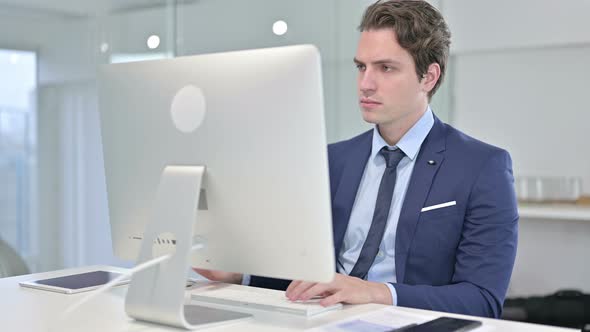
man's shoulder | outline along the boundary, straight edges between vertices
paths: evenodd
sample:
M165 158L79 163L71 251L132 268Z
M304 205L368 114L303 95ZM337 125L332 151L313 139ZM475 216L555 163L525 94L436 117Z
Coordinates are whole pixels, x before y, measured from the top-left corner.
M475 138L448 124L444 123L443 124L446 130L446 145L448 152L469 153L474 153L478 155L487 155L501 153L507 153L507 151L499 147Z
M333 178L336 174L343 169L344 165L346 165L352 160L366 160L371 151L372 135L372 129L361 134L346 140L333 143L328 145L328 159L330 171Z
M355 147L369 143L369 148L371 143L373 129L372 129L358 135L348 139L329 144L328 149L331 154L340 152L348 150L353 147Z
M451 159L455 159L464 163L473 164L480 167L485 163L494 160L503 163L507 160L511 162L511 158L508 152L504 149L473 137L459 130L448 124L444 123L446 134L446 148L445 155Z

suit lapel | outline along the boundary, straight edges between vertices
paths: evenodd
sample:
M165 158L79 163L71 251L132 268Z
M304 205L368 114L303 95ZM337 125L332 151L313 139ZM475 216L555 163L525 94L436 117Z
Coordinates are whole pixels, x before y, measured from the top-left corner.
M364 134L356 144L350 147L336 191L333 200L333 211L334 237L335 257L339 257L338 256L347 227L350 217L351 212L367 161L371 152L372 135L372 130Z
M402 283L404 280L406 263L410 246L412 242L419 217L431 187L433 179L444 160L444 154L442 153L445 149L446 141L444 124L439 119L435 117L434 125L423 143L414 166L414 167L400 214L396 234L395 251L396 281ZM436 163L431 166L431 160Z

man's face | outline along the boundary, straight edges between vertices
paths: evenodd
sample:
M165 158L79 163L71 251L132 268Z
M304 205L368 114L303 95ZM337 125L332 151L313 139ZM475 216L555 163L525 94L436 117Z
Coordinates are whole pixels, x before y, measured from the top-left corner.
M398 44L395 32L391 29L366 30L361 33L355 60L358 70L358 78L359 100L363 118L367 122L381 126L394 125L410 118L414 118L426 109L428 102L428 93L423 85L419 80L416 71L414 62L410 54Z

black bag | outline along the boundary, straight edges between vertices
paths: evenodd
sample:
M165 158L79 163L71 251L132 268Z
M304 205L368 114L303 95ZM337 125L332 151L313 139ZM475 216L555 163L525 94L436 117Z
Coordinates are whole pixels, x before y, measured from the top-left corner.
M523 298L506 299L504 305L502 319L512 320L574 328L589 328L585 325L590 325L590 294L585 294L576 290L561 290L551 295L545 296L538 296Z

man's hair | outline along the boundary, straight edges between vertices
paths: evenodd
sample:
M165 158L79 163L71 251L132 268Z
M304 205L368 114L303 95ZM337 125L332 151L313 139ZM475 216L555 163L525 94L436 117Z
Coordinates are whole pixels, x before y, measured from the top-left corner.
M433 96L443 81L449 56L450 32L446 23L440 12L426 1L406 0L379 0L366 9L359 27L360 31L383 29L391 29L395 32L399 45L409 52L414 61L419 81L427 71L430 64L438 63L441 70L441 75L434 87L429 93L429 99Z

